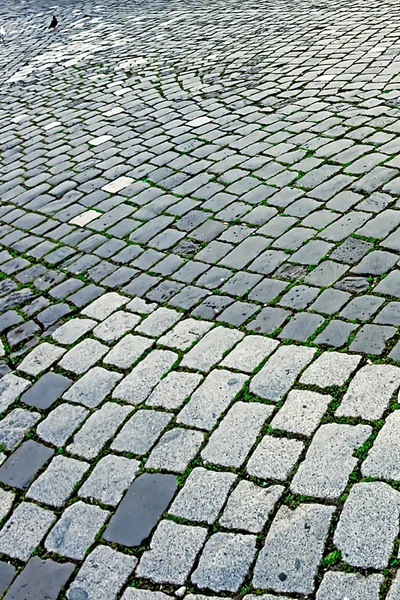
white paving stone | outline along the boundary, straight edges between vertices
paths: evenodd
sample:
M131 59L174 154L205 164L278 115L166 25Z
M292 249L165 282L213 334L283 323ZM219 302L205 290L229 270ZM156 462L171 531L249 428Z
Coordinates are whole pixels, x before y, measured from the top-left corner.
M105 319L118 309L129 301L129 299L115 292L111 292L104 294L97 299L82 311L82 314L94 319L101 321Z
M361 356L356 355L352 355L336 352L324 352L307 368L301 377L300 383L314 385L323 388L335 385L342 387L360 363Z
M271 422L272 428L283 430L289 432L310 436L318 426L327 409L332 397L328 395L321 394L306 390L292 390L289 393L282 407L275 416Z
M97 500L103 504L115 506L120 500L124 492L132 482L136 473L140 467L140 463L135 460L113 455L108 455L101 459L89 477L80 489L78 495L83 498L88 498Z
M29 502L22 502L13 512L8 520L5 524L0 532L0 552L17 559L26 562L39 544L55 519L54 513Z
M146 454L154 445L173 417L171 413L152 410L138 410L126 423L111 445L111 449L123 452L129 452L133 454L140 455Z
M303 442L293 439L281 438L265 435L249 459L247 466L247 472L251 475L264 479L274 479L282 481L286 480L299 458L304 446Z
M37 428L37 434L45 442L61 447L79 426L88 414L88 410L80 406L75 406L68 404L61 404L50 412L47 418L40 423Z
M172 309L161 307L159 307L146 318L142 322L135 330L139 333L158 338L160 336L182 318L182 314Z
M63 356L66 350L48 342L44 342L32 350L24 359L19 366L18 369L30 375L35 376L47 369Z
M8 450L13 450L24 438L26 434L35 424L39 420L41 416L38 412L33 412L20 408L15 408L0 421L0 444L4 446Z
M127 334L110 350L103 360L104 363L112 365L122 369L127 369L133 365L154 343L152 339L137 335Z
M173 371L166 376L155 388L146 401L147 406L157 406L169 409L175 409L179 408L198 386L203 377L199 374L187 372L181 372Z
M382 428L379 432L367 457L362 464L361 471L364 477L373 477L381 479L394 480L400 480L400 441L399 437L400 423L400 410L397 410L388 416Z
M220 365L247 373L252 373L260 364L265 359L274 351L279 344L277 341L265 337L254 335L249 335L244 338L227 356L221 363Z
M80 403L87 407L91 408L95 407L103 401L106 396L110 394L113 389L122 378L122 374L110 371L101 367L94 367L86 373L64 393L63 398L72 402Z
M223 358L224 353L228 351L233 345L243 338L244 334L238 330L230 329L220 326L218 326L205 335L185 356L181 362L181 366L190 368L197 371L206 372Z
M343 600L347 598L349 600L379 600L380 596L380 587L383 581L383 575L374 574L366 577L359 574L353 573L342 573L338 571L328 571L324 576L316 596L316 600ZM390 600L390 596L386 599Z
M111 342L115 341L134 328L140 320L140 317L134 314L121 310L114 313L96 327L93 332L94 336L106 342Z
M146 468L159 469L165 470L177 473L182 473L190 462L196 455L200 446L203 442L204 434L198 431L181 428L175 428L166 432L152 451L146 463Z
M2 413L24 392L27 388L31 386L31 382L16 375L12 373L8 373L0 379L0 413Z
M60 367L79 375L86 372L108 352L108 347L94 339L85 339L79 343L65 354L59 364Z
M52 335L53 339L59 343L67 345L72 344L94 328L97 324L97 322L91 319L87 319L75 318L76 319L71 319L54 331Z
M213 323L210 323L189 318L179 322L166 334L159 339L158 343L165 346L182 350L186 350L211 329Z

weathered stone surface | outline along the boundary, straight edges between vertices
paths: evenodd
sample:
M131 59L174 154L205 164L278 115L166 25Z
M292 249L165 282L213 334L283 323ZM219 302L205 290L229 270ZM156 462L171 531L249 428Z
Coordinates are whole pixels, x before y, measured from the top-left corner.
M263 528L284 490L282 486L277 485L266 487L260 487L249 481L242 480L230 495L222 515L219 521L222 526L231 529L244 530L254 533L260 532Z
M13 450L24 438L26 434L40 418L40 414L36 412L31 412L21 408L16 408L0 421L0 444L4 446L8 450Z
M91 319L84 319L76 318L68 321L60 327L55 330L52 334L53 339L59 343L65 345L69 345L74 343L94 328L97 324L97 322Z
M251 449L265 421L270 415L272 411L272 407L259 403L246 403L238 401L234 404L212 435L202 453L202 457L204 461L228 467L240 467L243 463Z
M201 374L186 372L179 372L173 371L160 381L154 390L146 400L146 404L150 406L159 406L168 409L174 409L179 408L198 386L202 378Z
M62 456L56 456L42 475L32 483L26 495L27 498L31 498L42 503L57 507L64 505L67 500L71 495L75 486L79 482L90 465L85 462Z
M138 477L132 484L119 505L117 511L112 517L103 536L105 540L130 547L139 546L143 540L147 538L156 525L160 516L167 508L177 489L176 478L172 475L154 473L156 474L145 473Z
M50 511L37 506L32 503L22 502L14 511L3 527L0 533L0 551L6 555L23 561L27 561L32 553L39 544L55 519L54 514Z
M76 433L71 443L67 449L70 453L89 459L96 457L106 442L114 435L116 431L133 409L128 406L122 406L112 402L108 402L91 415L84 424L82 428Z
M372 433L372 428L366 425L350 425L333 423L321 426L315 435L307 452L305 460L301 463L291 485L291 491L297 494L330 499L335 499L340 496L346 486L349 477L358 460L353 456L354 451L362 445Z
M67 404L61 404L52 411L45 420L40 423L37 428L37 434L41 439L58 447L62 446L78 427L88 414L88 410L80 406Z
M106 320L102 322L94 329L93 334L96 338L100 339L106 342L111 342L116 340L132 329L140 322L140 318L136 315L123 311L117 311L108 317Z
M128 334L121 339L107 354L102 361L106 364L112 365L122 369L126 369L130 367L142 356L145 351L153 345L153 340L137 335Z
M278 402L289 389L299 374L303 369L312 359L315 353L314 349L295 346L281 346L267 362L260 372L255 375L251 381L250 386L250 391L256 395L274 402Z
M216 591L237 591L242 583L246 575L256 550L255 545L256 540L255 536L250 535L223 533L215 533L207 542L201 555L199 563L191 578L193 582L201 588L207 588Z
M364 419L373 421L379 419L386 408L393 393L400 385L400 368L389 365L367 365L357 372L355 377L351 382L341 404L336 411L336 416L343 416L360 417Z
M124 426L111 445L112 449L140 455L146 454L154 445L157 440L172 418L170 413L152 410L138 410L129 420Z
M177 311L162 307L160 307L153 312L145 319L142 322L135 330L141 333L154 337L159 337L166 331L176 324L177 321L181 319L182 315Z
M4 593L11 583L15 576L16 569L13 565L4 561L0 561L0 594Z
M62 563L58 563L50 559L43 560L36 556L30 559L25 567L17 577L5 596L5 600L36 600L40 598L48 600L57 600L61 590L67 582L74 570L75 565L67 562Z
M187 353L181 362L181 366L190 368L197 371L206 372L223 358L224 353L226 352L236 343L242 338L244 334L236 330L229 329L224 327L218 326L204 336L194 348Z
M361 467L362 474L366 477L375 477L380 479L395 480L400 480L400 442L398 434L400 419L400 411L395 411L387 417L385 423L376 438L373 445Z
M192 521L213 523L218 515L233 484L236 478L236 474L211 471L203 468L195 468L190 474L183 488L180 492L169 510L170 514Z
M68 389L63 398L70 401L79 403L89 408L96 407L106 396L110 394L113 389L122 378L122 374L110 371L101 367L93 367Z
M351 573L343 573L336 571L328 571L324 576L316 596L316 600L343 600L343 598L350 598L353 600L379 600L379 595L380 587L383 581L383 576L375 574L365 577L359 574ZM390 595L387 599L390 600Z
M266 434L258 445L249 460L246 467L249 474L264 479L276 479L282 481L286 480L289 474L298 460L302 451L304 446L303 442L294 439L278 438Z
M123 379L115 389L112 395L113 398L122 399L134 405L138 404L146 399L154 388L159 382L162 376L168 372L179 356L171 351L153 350L150 354L135 367L128 376Z
M334 511L333 507L316 504L302 504L292 511L286 506L280 508L268 532L265 544L259 555L254 571L253 582L254 587L258 588L271 589L278 592L290 592L302 594L312 594L314 587L314 578L321 559L325 541Z
M141 464L136 460L118 456L108 455L100 460L91 474L79 490L78 494L80 497L93 499L97 500L103 504L114 506L118 504L124 492L130 485Z
M31 382L27 380L15 375L12 373L8 373L0 379L0 413L4 412L31 384Z
M248 373L252 373L259 365L267 357L275 350L278 345L278 342L261 336L249 335L244 338L227 356L221 363L221 366L223 366Z
M143 554L136 571L136 576L146 578L158 583L171 583L179 585L184 584L196 558L204 543L207 533L207 529L178 524L171 521L163 520L159 524L150 544L150 550Z
M381 569L387 567L393 548L393 544L398 532L400 503L400 494L384 482L372 482L370 483L359 483L353 486L343 508L334 536L334 542L342 554L343 560L354 567Z
M159 441L152 451L146 463L146 468L159 469L166 470L175 473L182 473L197 453L199 448L203 441L204 434L198 431L181 428L177 427L166 432Z
M228 407L231 402L243 387L248 378L246 375L225 370L214 369L192 395L188 402L181 411L177 418L178 423L183 423L187 425L202 429L209 430L216 424L220 416Z
M48 342L44 342L32 350L24 359L21 363L18 368L22 371L30 375L35 376L47 369L54 363L61 358L61 356L65 353L65 349L49 343Z
M196 341L209 331L213 324L193 319L186 319L176 324L173 329L159 339L159 344L171 348L175 348L181 350L186 350Z
M97 546L88 556L79 571L69 588L67 592L67 600L114 600L122 587L134 569L137 563L137 558L119 552L106 546Z
M340 386L344 385L347 380L357 367L361 359L361 356L344 354L336 352L325 352L320 356L305 370L300 379L300 383L312 385L316 385L322 388L328 387L334 385Z
M332 398L331 396L305 390L294 390L290 391L284 404L275 416L271 422L271 426L276 429L281 429L285 431L306 435L311 435L318 426L320 421L324 415Z
M11 491L7 491L1 488L0 489L0 520L2 520L9 512L13 504L14 499L16 494Z
M94 339L85 339L79 343L65 354L59 364L60 367L68 371L70 371L78 375L85 373L87 371L108 352L108 347Z
M104 294L99 298L92 303L86 308L81 313L93 319L101 321L105 319L113 312L125 304L130 300L115 292L109 292L111 293Z
M93 542L95 537L110 513L94 505L89 505L79 501L66 509L45 540L45 547L49 552L53 552L60 555L79 560L83 559L86 552Z

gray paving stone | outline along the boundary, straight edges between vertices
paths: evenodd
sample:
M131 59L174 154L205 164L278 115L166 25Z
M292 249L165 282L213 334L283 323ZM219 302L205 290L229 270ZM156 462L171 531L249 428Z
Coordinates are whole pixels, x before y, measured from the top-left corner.
M15 576L16 569L13 565L4 561L0 561L0 594L3 594L7 589L11 583Z
M109 395L113 389L122 378L122 374L110 371L100 367L94 367L87 372L64 393L63 398L72 402L80 403L89 408L93 408L97 406L103 401L105 397Z
M0 444L4 446L7 450L13 450L24 438L27 433L35 424L40 418L40 414L36 412L30 412L21 408L16 408L5 416L0 423Z
M272 333L281 326L284 321L292 314L288 311L278 308L264 308L256 317L256 318L249 323L246 328L247 330L254 331L261 333L271 334Z
M391 339L395 335L397 331L394 327L371 324L372 325L364 325L357 334L349 348L350 351L364 352L370 354L380 355L384 351L387 341Z
M385 294L396 298L400 298L400 270L394 270L388 275L383 279L380 282L373 290L374 294L375 293Z
M390 302L385 305L375 318L373 322L385 325L391 325L396 326L400 325L400 302Z
M350 335L357 327L357 325L345 322L337 319L332 319L322 332L315 338L314 343L317 344L324 344L339 348L345 345Z
M234 467L238 468L242 465L256 440L265 421L270 415L272 411L272 407L259 403L248 403L237 401L230 409L210 438L205 448L202 452L202 458L207 462L228 467Z
M358 371L350 384L341 404L336 411L335 416L349 416L360 417L364 419L373 421L379 419L384 412L394 391L400 387L400 368L389 365L367 365Z
M84 483L79 490L78 495L83 498L87 498L97 500L103 504L113 506L117 505L126 489L130 486L134 477L140 466L140 462L128 458L111 455L107 455L98 462L88 479Z
M35 600L39 598L46 598L46 600L57 600L62 589L67 582L74 570L75 565L67 562L61 564L49 559L43 560L36 556L30 559L25 567L15 580L5 597L6 600Z
M270 479L282 481L286 480L299 458L304 446L303 442L297 440L284 438L277 438L266 434L257 446L249 460L246 468L248 473L262 479Z
M111 292L104 294L93 302L86 308L82 312L82 314L90 318L102 321L111 315L111 314L122 306L128 303L129 299L115 292Z
M304 312L295 314L279 334L278 338L285 339L289 339L297 341L305 341L314 334L317 329L323 324L325 319L320 315Z
M350 565L365 568L381 569L387 567L393 548L393 544L398 531L399 521L399 493L385 483L381 482L356 483L350 491L341 514L334 536L334 542L342 554L343 559Z
M183 585L206 538L207 530L200 527L194 527L178 524L171 521L163 520L159 524L150 544L150 550L143 554L136 571L137 576L159 583L169 583L179 585Z
M122 406L112 402L107 402L98 410L92 413L79 431L75 434L71 444L67 448L68 452L87 459L95 458L99 453L107 441L114 436L115 432L133 410L130 406Z
M296 509L292 510L285 506L280 508L271 526L264 546L260 553L254 570L253 583L254 587L264 589L268 588L278 592L290 592L302 594L311 594L314 589L314 580L321 558L331 519L335 510L333 507L316 504L301 504Z
M97 546L88 556L79 571L69 588L66 595L69 600L114 600L121 589L133 571L137 563L137 558L133 556L129 556L106 546Z
M126 369L130 367L143 355L145 351L153 345L153 340L137 335L127 334L107 353L103 360L104 364L109 364L122 369Z
M259 301L264 303L268 303L281 294L287 287L287 283L278 280L263 278L261 282L252 289L249 295L249 299Z
M388 416L383 426L380 430L368 455L362 464L361 469L363 476L368 477L375 477L380 479L395 480L399 478L400 469L398 459L399 461L400 450L396 433L398 429L400 415L399 411L395 411Z
M146 468L159 469L166 470L175 473L182 473L193 459L197 453L203 441L204 434L198 431L177 427L166 432L152 451L146 463Z
M316 596L316 600L341 600L345 597L349 597L353 600L379 600L379 595L380 587L383 581L382 575L375 574L364 577L359 574L353 573L343 573L336 571L329 571L325 574Z
M6 484L19 489L23 489L27 488L37 473L51 457L54 452L45 446L31 440L27 440L14 453L10 455L0 468L0 481Z
M213 324L189 318L179 322L166 334L159 339L157 343L170 348L174 348L182 350L186 350L191 346L206 333L210 330Z
M48 535L45 541L45 547L49 552L53 552L59 555L68 557L73 559L82 560L85 556L87 549L91 546L94 541L95 537L107 518L109 513L101 508L78 501L64 511L61 517L54 526Z
M371 252L364 257L359 264L352 268L352 272L359 274L375 275L380 275L387 272L394 267L398 258L395 254L378 250Z
M188 402L182 409L178 415L177 422L198 428L207 430L211 430L217 422L222 413L226 410L232 401L239 393L248 379L246 375L225 370L214 369L210 373L199 387L192 394Z
M169 409L175 409L179 408L198 386L202 378L200 374L173 371L163 378L145 402L149 406L157 406Z
M268 357L278 345L278 342L261 336L248 335L233 349L221 363L221 366L235 369L247 373L252 373L266 357Z
M136 405L144 401L149 395L162 378L171 368L179 356L173 352L165 350L154 350L144 358L119 384L114 390L112 396L113 398L125 400L131 404Z
M206 588L216 591L237 591L242 583L246 575L256 551L255 544L256 540L255 536L249 535L225 533L214 533L207 542L200 558L199 563L191 578L193 582L200 588Z
M126 333L134 328L140 321L140 317L134 314L123 311L116 311L105 320L95 327L93 334L96 338L106 342L112 342L122 337Z
M15 493L11 491L7 491L0 488L0 519L2 520L10 511L14 501L15 497ZM5 459L5 454L4 457Z
M181 362L181 367L186 367L198 371L207 372L213 366L222 359L225 353L235 345L235 343L242 339L244 334L238 331L218 326L204 336L194 348L187 353Z
M336 247L331 253L330 256L332 259L347 263L348 264L352 264L356 263L363 258L363 257L372 247L371 243L358 238L354 238L348 237L341 245Z
M170 514L195 522L205 522L212 524L217 517L236 478L236 475L231 473L216 472L202 468L195 468L190 474L185 483L183 488L180 492L169 510Z
M250 385L250 392L273 402L278 402L290 388L299 374L311 361L316 351L310 348L303 348L288 345L280 347L272 356L261 370L252 379Z
M173 417L170 413L152 410L138 410L129 420L124 426L113 442L111 448L118 451L141 455L146 454L153 446Z
M300 465L291 485L291 491L297 494L333 500L339 497L345 488L349 477L357 463L357 459L353 456L355 450L361 446L372 433L372 428L365 425L352 425L331 423L321 426L312 440L307 452L305 459Z
M351 355L335 352L323 352L304 372L300 379L300 383L311 385L315 385L321 388L329 387L335 385L340 387L344 385L351 375L356 369L360 362L361 356L355 355Z
M363 295L355 298L341 311L339 316L349 320L354 320L367 321L377 312L385 299L370 295Z
M70 379L62 375L53 372L49 372L44 375L26 392L21 397L21 402L40 409L48 409L55 403L69 387L73 383Z
M312 287L302 285L296 286L291 289L283 296L279 302L279 305L284 307L291 308L296 310L305 309L316 297L319 293L319 289Z
M43 508L39 507L32 503L22 502L14 511L3 527L0 533L0 551L6 555L20 560L26 562L39 544L55 519L54 514L50 511Z
M242 480L230 495L222 516L219 521L222 526L231 529L245 530L254 533L259 533L264 527L276 504L282 495L284 488L278 485L265 487L260 487L249 481Z
M19 365L18 369L30 375L35 376L47 369L54 363L62 357L66 350L48 342L44 342L32 350Z
M41 503L56 507L63 506L72 494L75 486L81 479L89 467L89 464L84 461L80 461L59 455L55 457L45 471L31 485L26 495L26 498L31 498Z
M75 406L68 404L60 404L37 426L37 435L43 440L58 447L62 446L85 418L89 411L80 406Z
M108 352L108 347L94 339L87 338L79 343L65 354L59 364L60 367L68 371L70 371L78 375L86 372Z
M167 508L171 501L177 488L176 478L172 475L156 473L146 473L139 476L133 483L128 490L111 519L103 535L104 539L110 542L115 542L124 546L132 547L139 546L149 535L156 525L159 518Z
M290 391L284 404L272 420L271 425L273 428L304 435L311 435L318 426L327 409L329 404L332 400L331 396L317 393L306 390L294 390Z

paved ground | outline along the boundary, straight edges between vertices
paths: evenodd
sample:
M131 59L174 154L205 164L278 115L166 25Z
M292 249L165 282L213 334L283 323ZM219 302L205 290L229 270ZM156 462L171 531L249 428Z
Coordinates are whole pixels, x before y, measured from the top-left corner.
M0 48L0 593L7 600L167 600L174 596L195 600L211 597L336 600L399 600L400 430L400 267L400 12L392 2L232 1L58 2L9 0L1 10L7 38ZM61 25L55 33L45 29L55 13Z

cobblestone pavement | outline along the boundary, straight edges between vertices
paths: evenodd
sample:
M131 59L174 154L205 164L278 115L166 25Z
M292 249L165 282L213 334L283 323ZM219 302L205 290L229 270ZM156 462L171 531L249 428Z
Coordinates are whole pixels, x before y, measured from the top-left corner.
M400 13L392 1L265 1L201 0L121 2L8 0L0 10L7 37L0 49L0 593L5 600L146 600L238 598L272 600L400 600L399 544L400 490L400 265ZM46 29L54 13L61 25L54 33Z

